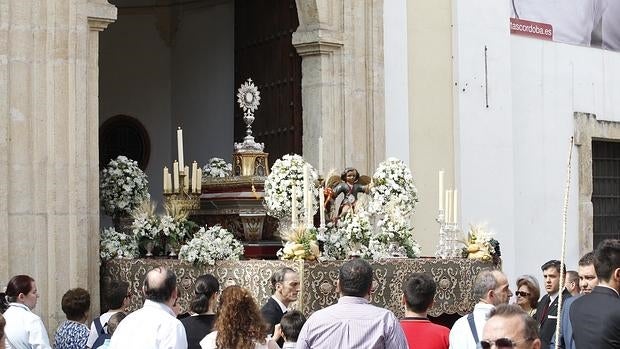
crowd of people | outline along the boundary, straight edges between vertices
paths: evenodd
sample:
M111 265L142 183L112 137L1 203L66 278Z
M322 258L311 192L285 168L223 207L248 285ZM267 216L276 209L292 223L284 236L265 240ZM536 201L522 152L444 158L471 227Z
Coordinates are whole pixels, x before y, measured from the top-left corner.
M477 301L472 312L457 320L451 329L431 322L427 314L433 304L437 286L432 276L426 273L413 273L403 282L402 295L405 316L400 320L389 310L371 304L373 269L365 260L357 258L345 262L339 269L337 287L340 297L337 303L315 312L308 319L300 312L289 307L297 300L300 290L300 278L295 270L286 267L274 273L270 281L274 293L263 306L259 306L249 290L233 284L222 290L215 276L205 274L196 279L189 313L181 313L178 304L179 290L175 273L170 269L159 267L149 271L144 280L142 291L145 299L143 307L129 314L123 312L132 296L127 282L115 281L111 283L107 299L110 309L87 325L91 300L88 292L80 288L71 289L62 296L61 305L66 317L51 339L55 349L92 348L200 348L204 349L355 348L428 348L432 349L465 348L578 348L620 348L620 240L605 240L596 249L580 258L577 272L566 272L559 260L551 260L541 266L545 294L539 299L541 291L536 278L525 274L516 280L516 303L508 304L513 295L506 275L498 270L483 270L474 279L471 293ZM0 322L0 348L52 348L42 320L33 312L39 296L35 280L26 275L16 275L7 283ZM560 280L564 280L564 288L560 291ZM559 320L559 333L555 328Z

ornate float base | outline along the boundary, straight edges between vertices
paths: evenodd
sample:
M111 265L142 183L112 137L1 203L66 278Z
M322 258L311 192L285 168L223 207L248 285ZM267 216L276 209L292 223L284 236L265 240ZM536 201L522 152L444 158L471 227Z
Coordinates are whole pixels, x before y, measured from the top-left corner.
M215 265L198 267L184 261L165 259L115 259L102 265L101 286L101 299L105 300L109 282L114 279L128 281L131 288L130 292L135 295L142 295L141 289L145 273L156 266L165 266L174 270L177 275L182 294L181 306L184 311L188 309L193 290L193 283L199 275L210 273L217 277L222 285L235 284L248 288L262 306L271 294L269 279L273 272L283 267L291 267L299 272L302 285L300 295L295 307L308 315L313 312L337 302L336 281L338 277L338 269L344 261L320 262L251 260L234 262L222 262ZM379 261L370 261L374 269L375 280L373 284L372 303L389 309L399 316L404 316L401 302L403 281L413 272L426 272L433 275L438 285L434 304L428 315L437 316L444 314L458 314L463 315L471 311L476 301L471 294L473 279L478 272L485 268L494 269L494 264L465 259L447 259L419 258L417 259L394 259ZM142 297L132 297L129 310L135 310L143 304ZM108 307L102 303L102 312Z

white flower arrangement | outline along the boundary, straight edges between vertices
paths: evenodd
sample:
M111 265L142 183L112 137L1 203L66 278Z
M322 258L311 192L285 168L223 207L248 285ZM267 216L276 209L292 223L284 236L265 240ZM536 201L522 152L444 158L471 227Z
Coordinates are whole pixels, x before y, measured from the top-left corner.
M409 218L400 211L397 206L388 204L387 214L377 222L378 230L373 231L370 238L369 245L369 249L373 259L378 259L396 257L402 257L415 258L420 256L421 252L421 247L415 240L413 236L413 228L410 223Z
M138 166L137 162L121 155L110 161L106 167L102 171L100 178L100 201L106 213L112 217L128 215L146 199L150 198L148 191L148 181L146 175Z
M133 234L140 240L156 240L158 237L161 230L159 217L155 213L155 205L149 201L143 201L140 206L137 207L132 214L133 220L131 227Z
M227 230L218 225L210 227L201 227L199 231L195 234L194 238L180 248L179 258L190 262L197 265L214 265L216 261L229 260L238 260L243 255L244 249L242 244L234 238L234 235Z
M346 213L333 225L330 224L329 228L324 233L317 236L319 240L324 242L324 249L323 258L327 260L343 260L355 255L367 258L372 256L371 252L368 247L372 230L369 213L358 208L355 212L351 210Z
M100 256L103 261L110 260L116 258L137 258L139 255L138 242L134 236L118 232L112 227L102 230L100 238Z
M216 157L209 159L208 163L203 168L203 178L208 177L224 177L231 176L232 172L232 164L227 162L221 158Z
M307 163L301 156L294 154L286 154L281 159L277 159L272 168L270 173L265 181L264 187L265 193L265 206L269 215L278 218L282 218L291 215L292 192L295 190L298 216L298 220L302 218L305 213L303 199L303 177L304 167ZM318 206L318 191L314 189L314 184L318 177L316 170L309 164L308 176L313 194L312 214L316 213Z
M381 163L373 175L373 184L370 190L370 199L369 210L371 213L384 214L389 201L397 206L404 215L412 213L418 200L417 195L417 190L413 182L413 177L411 172L404 162L395 158L389 158Z

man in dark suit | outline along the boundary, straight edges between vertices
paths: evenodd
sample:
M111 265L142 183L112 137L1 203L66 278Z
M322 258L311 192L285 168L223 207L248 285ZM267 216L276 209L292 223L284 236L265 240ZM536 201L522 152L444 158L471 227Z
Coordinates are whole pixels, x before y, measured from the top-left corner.
M619 295L620 287L620 240L610 239L600 243L595 252L594 265L599 282L598 286L594 287L591 293L585 295L574 301L570 309L570 318L573 330L573 336L577 348L594 348L598 349L615 348L620 348L620 299Z
M542 270L547 294L540 300L537 306L536 319L540 325L540 332L541 348L549 348L552 337L555 335L556 324L558 319L558 308L559 288L560 278L565 276L565 267L560 273L561 262L557 260L551 260L542 265L541 270ZM563 301L571 297L570 291L564 289L562 293Z
M287 310L290 304L296 301L300 290L300 283L298 274L295 270L285 267L273 273L270 280L274 294L269 298L267 302L261 309L261 313L268 326L268 333L273 335L273 331L276 324L279 324L283 315Z

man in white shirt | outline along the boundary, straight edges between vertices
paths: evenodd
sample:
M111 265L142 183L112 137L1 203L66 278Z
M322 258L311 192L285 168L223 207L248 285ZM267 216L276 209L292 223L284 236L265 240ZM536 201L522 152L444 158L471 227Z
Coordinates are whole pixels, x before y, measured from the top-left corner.
M478 344L482 338L482 332L489 313L496 306L500 304L507 304L512 295L507 278L500 270L483 270L475 278L472 292L475 299L479 299L479 301L474 307L473 312L457 320L450 331L449 342L451 349L474 349L478 348Z
M145 279L143 289L146 299L143 307L127 316L119 325L110 342L110 349L124 349L128 348L137 349L187 349L188 345L185 330L181 322L176 318L172 308L178 298L176 276L173 272L163 267L158 267L148 272Z

